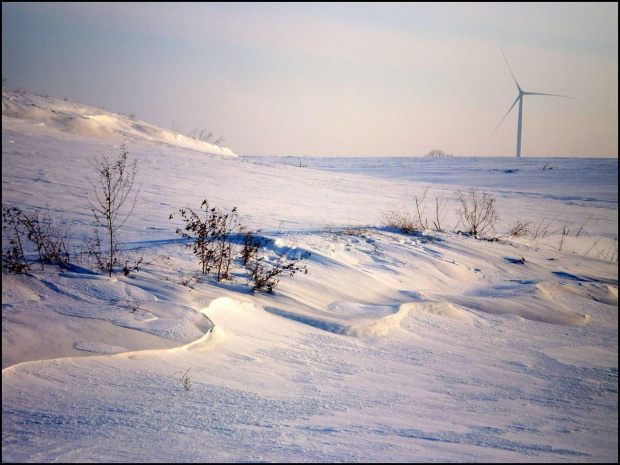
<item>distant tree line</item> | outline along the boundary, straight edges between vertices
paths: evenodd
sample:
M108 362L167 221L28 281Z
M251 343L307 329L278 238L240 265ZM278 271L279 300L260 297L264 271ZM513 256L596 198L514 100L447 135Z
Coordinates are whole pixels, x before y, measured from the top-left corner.
M454 155L445 153L441 150L436 149L432 150L425 155L425 157L453 157Z

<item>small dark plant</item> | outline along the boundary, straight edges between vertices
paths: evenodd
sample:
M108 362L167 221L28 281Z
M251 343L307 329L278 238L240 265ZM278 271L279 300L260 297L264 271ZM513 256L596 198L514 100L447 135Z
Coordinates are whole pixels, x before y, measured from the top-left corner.
M144 303L144 301L138 301L134 302L131 302L130 305L132 309L132 313L134 313L141 308L141 307Z
M208 274L215 269L217 273L217 282L230 278L230 268L233 260L235 244L227 239L238 228L238 218L236 206L230 213L223 213L216 207L210 207L208 202L205 198L200 207L204 212L201 216L189 207L178 210L185 224L185 229L177 228L176 233L191 241L187 245L199 259L203 274ZM173 218L175 214L171 214L169 219Z
M513 226L508 230L507 235L514 237L522 237L526 235L530 232L530 228L531 222L525 222L517 219Z
M84 239L84 251L90 262L93 258L97 267L102 270L108 270L113 267L118 263L118 249L117 251L118 244L114 244L114 253L111 260L109 255L102 249L102 241L97 228L93 228L93 236L86 236Z
M123 268L123 272L125 276L127 276L133 271L139 271L139 267L142 263L143 261L143 257L140 257L135 263L134 265L129 265L129 261L128 260L125 262L125 266Z
M282 274L292 276L300 271L307 275L307 266L298 264L303 260L308 258L311 254L309 253L304 254L298 258L291 260L286 258L290 249L279 255L275 263L270 263L264 260L265 257L257 258L250 267L251 276L248 284L251 280L254 284L252 288L252 292L257 292L264 291L268 293L273 293L275 288L279 282L278 276Z
M179 281L181 285L182 285L185 287L189 287L190 283L196 278L189 276L190 277L181 276Z
M259 231L253 232L248 230L244 227L240 227L241 231L243 235L243 240L241 253L240 253L242 261L244 265L248 265L252 261L256 259L260 248L265 244L265 240L256 236Z
M20 220L21 211L17 208L4 205L2 206L3 228L3 233L8 239L9 243L9 247L2 255L2 265L4 271L19 273L30 271L30 267L25 257L23 246L23 240L26 234L24 226Z
M568 226L568 224L565 224L562 229L561 233L561 237L559 247L559 249L557 250L561 251L563 246L564 239L570 234L570 230Z
M179 371L174 373L170 378L172 378L180 374L181 375L178 381L179 381L180 386L186 391L190 391L191 389L191 380L188 374L191 368L190 368L184 372Z
M391 211L381 214L381 221L382 225L391 228L399 229L405 233L410 233L421 229L419 225L413 220L408 212Z

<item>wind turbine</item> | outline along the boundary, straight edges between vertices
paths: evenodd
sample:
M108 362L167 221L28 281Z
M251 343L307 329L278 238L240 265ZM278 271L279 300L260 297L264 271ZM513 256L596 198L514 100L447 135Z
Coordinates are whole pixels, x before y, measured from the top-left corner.
M508 66L510 72L517 87L519 94L506 114L495 129L496 130L498 128L508 115L517 102L519 102L518 116L517 139L517 146L516 157L519 158L521 157L521 149L522 127L522 117L523 97L526 95L553 96L567 98L574 98L564 95L541 93L527 92L522 90L517 81L511 69L507 59L502 48L502 53Z

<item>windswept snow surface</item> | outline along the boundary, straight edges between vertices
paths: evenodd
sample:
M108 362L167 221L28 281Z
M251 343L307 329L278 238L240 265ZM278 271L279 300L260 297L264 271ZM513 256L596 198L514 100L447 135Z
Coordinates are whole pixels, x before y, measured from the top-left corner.
M117 155L122 142L139 165L136 181L141 187L135 211L120 232L129 264L144 258L140 271L110 277L81 268L60 270L34 265L31 274L2 276L2 455L5 462L128 462L237 461L308 462L327 461L618 462L618 273L617 268L618 160L463 158L429 159L283 159L225 156L233 153L184 145L154 126L55 99L3 92L2 203L27 211L48 206L51 214L69 225L76 250L93 226L88 202L94 155ZM169 215L188 205L197 210L204 199L227 211L236 205L242 223L260 232L267 242L261 254L269 261L285 251L292 259L310 251L307 274L283 277L273 294L251 294L245 270L237 263L232 283L199 275L200 265L175 232L181 221ZM489 242L460 233L456 190L474 187L495 196L500 237L518 220L530 223L531 234ZM423 210L429 229L409 235L381 225L381 215L390 211L415 213L424 193ZM433 226L438 202L443 233Z

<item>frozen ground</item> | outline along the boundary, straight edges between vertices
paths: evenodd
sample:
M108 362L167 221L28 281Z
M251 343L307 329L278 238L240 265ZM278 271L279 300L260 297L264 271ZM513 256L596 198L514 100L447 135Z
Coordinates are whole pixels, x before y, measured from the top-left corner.
M94 174L90 162L96 154L118 155L121 142L138 162L137 184L142 185L135 212L121 231L127 260L145 259L141 270L127 276L37 267L27 275L2 275L3 461L60 462L95 461L262 461L285 462L336 461L618 462L618 302L617 297L618 167L616 159L318 159L238 157L230 150L194 141L128 118L60 100L3 92L2 203L28 211L48 205L52 214L69 224L75 246L93 229L87 197ZM271 240L263 252L268 259L290 247L293 255L309 251L308 274L282 278L274 294L251 294L245 270L236 266L232 282L216 283L213 277L201 277L199 263L174 232L180 219L169 220L170 214L187 205L197 209L204 198L226 210L236 206L242 222ZM495 196L500 237L518 220L531 223L529 235L485 242L459 233L456 190L474 187ZM415 200L425 193L424 212L431 228L409 235L381 225L381 215L390 211L415 213ZM443 233L432 227L437 199L441 204Z

